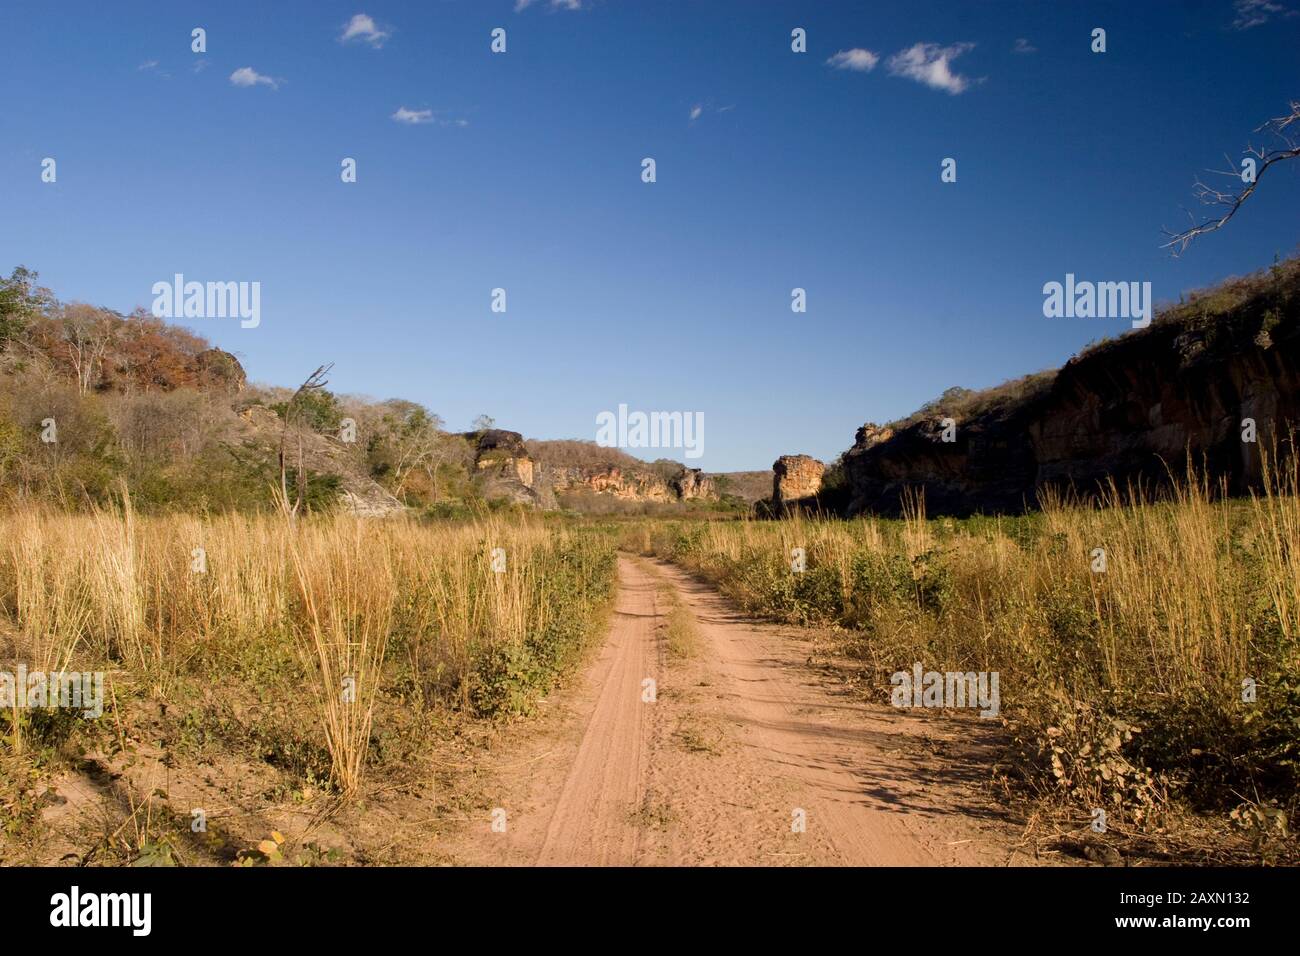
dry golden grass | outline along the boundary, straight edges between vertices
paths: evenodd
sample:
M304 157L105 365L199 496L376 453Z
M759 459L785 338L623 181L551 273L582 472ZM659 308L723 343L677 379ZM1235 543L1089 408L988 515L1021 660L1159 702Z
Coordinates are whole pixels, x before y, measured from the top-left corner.
M489 714L516 712L560 672L591 620L591 606L613 577L612 547L579 540L572 532L531 520L490 518L459 524L426 525L413 520L370 521L343 516L288 520L281 516L139 517L125 496L117 507L79 516L40 508L0 514L0 636L9 633L13 652L2 656L36 671L100 670L152 698L165 701L179 682L230 677L246 680L301 679L301 675L257 676L266 665L255 649L292 647L308 682L295 690L312 701L330 757L332 782L344 795L357 792L370 743L376 698L385 682L402 681L402 697L420 705L441 702ZM21 750L23 722L16 710L9 719L12 750ZM493 549L499 549L505 567L493 563ZM591 583L589 594L573 581Z
M1195 471L1166 495L1112 488L1098 505L1046 496L1041 512L1022 517L927 521L922 499L908 499L902 520L813 520L797 515L786 521L658 525L625 533L630 542L650 534L656 551L700 573L753 613L794 622L845 626L845 641L873 669L880 698L887 699L889 674L919 661L936 670L999 671L1004 710L1048 785L1096 799L1118 799L1138 818L1174 789L1201 803L1230 807L1276 799L1294 805L1300 752L1294 729L1300 719L1300 485L1294 458L1277 467L1269 460L1264 491L1249 501L1226 501ZM1112 719L1136 728L1132 740L1116 739ZM792 551L806 552L806 571L792 571ZM1061 771L1050 761L1055 746L1065 753ZM1244 685L1253 683L1258 699L1248 702Z

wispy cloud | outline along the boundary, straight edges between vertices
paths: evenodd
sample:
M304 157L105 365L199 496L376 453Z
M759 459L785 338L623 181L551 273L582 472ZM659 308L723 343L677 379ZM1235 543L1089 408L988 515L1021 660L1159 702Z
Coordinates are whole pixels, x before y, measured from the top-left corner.
M137 72L142 72L149 73L164 79L170 79L171 75L169 71L160 68L159 61L155 60L148 60L139 64L137 68Z
M199 59L194 64L192 68L194 73L200 73L210 65L209 61L206 59Z
M1296 17L1297 12L1274 0L1237 0L1234 4L1235 16L1232 26L1237 30L1245 30L1265 24L1275 17Z
M583 4L582 0L548 0L547 5L551 10L563 10L576 11L582 9ZM516 13L520 12L533 5L538 0L516 0L514 9Z
M396 122L411 125L435 124L442 127L466 128L471 124L466 119L446 115L447 111L437 111L430 109L411 109L403 105L389 117Z
M391 119L397 122L411 125L429 123L433 122L433 113L431 109L417 110L412 110L402 106L391 115Z
M861 72L868 72L874 69L880 60L879 54L863 48L854 48L847 50L841 50L829 58L826 63L837 69Z
M690 123L693 124L700 120L707 115L726 113L735 109L735 104L731 104L720 106L716 106L708 101L695 103L690 109L688 114Z
M951 62L974 47L974 43L958 43L947 46L931 43L918 43L891 56L886 65L891 75L909 78L935 89L943 90L951 95L957 95L965 91L971 83L970 79L953 71Z
M390 31L380 29L372 17L364 13L359 13L354 15L346 25L339 39L341 43L356 41L364 42L376 49L380 48L391 35Z
M1012 51L1019 54L1029 54L1037 52L1037 48L1026 38L1017 38Z
M233 85L241 87L254 87L258 85L265 85L277 90L280 81L271 77L261 74L251 67L244 67L236 70L231 74L229 80Z

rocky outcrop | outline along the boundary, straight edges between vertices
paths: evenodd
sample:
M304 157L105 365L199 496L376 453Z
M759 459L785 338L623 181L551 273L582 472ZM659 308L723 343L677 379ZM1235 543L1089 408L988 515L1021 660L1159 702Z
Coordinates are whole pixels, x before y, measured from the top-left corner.
M815 498L821 487L825 467L823 463L806 454L780 456L773 465L773 484L772 503L776 511L780 512L801 501Z
M713 501L718 500L719 496L716 484L713 479L704 475L701 469L693 469L683 467L679 474L669 479L670 486L680 501L698 500Z
M575 467L553 469L550 474L552 485L557 494L582 489L599 494L607 494L623 500L666 502L677 500L677 493L664 478L652 472L629 471L615 466L597 468Z
M508 480L513 480L530 489L534 482L534 463L527 450L520 433L499 429L489 429L482 432L478 441L475 465L480 474L486 473Z
M474 463L479 485L484 497L492 499L505 499L521 505L537 506L546 504L535 488L536 468L520 433L501 429L488 429L478 434Z
M289 468L295 468L300 447L304 466L309 475L330 476L337 480L339 505L343 510L361 517L383 517L405 511L406 506L371 477L355 456L356 446L340 442L335 436L303 428L289 430L287 446ZM278 480L278 454L284 429L283 421L274 409L259 403L253 403L237 410L239 454L265 462L274 480Z
M537 490L546 489L554 495L582 492L604 495L626 502L676 503L690 501L716 501L720 498L715 481L700 470L679 466L675 469L654 468L636 469L612 465L546 466L540 469Z
M938 407L892 430L864 424L843 463L853 492L849 512L898 513L903 489L923 489L929 513L1012 512L1035 506L1043 487L1071 488L1086 495L1112 479L1122 490L1130 481L1158 484L1184 475L1187 453L1238 494L1260 481L1260 450L1300 423L1300 271L1293 262L1282 278L1252 277L1170 310L1149 327L1107 342L1075 358L1057 372L1036 376L991 392L962 397L953 408ZM1258 441L1244 440L1253 421Z

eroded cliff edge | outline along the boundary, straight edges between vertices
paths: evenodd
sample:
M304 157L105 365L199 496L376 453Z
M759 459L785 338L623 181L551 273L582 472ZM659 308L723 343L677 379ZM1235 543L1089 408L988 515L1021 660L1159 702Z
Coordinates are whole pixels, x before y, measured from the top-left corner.
M1150 327L1095 345L1056 370L1032 375L983 392L953 389L908 419L888 426L864 425L841 461L851 489L849 513L898 514L904 488L923 489L930 514L1016 512L1036 505L1043 486L1071 487L1086 495L1105 481L1161 483L1185 473L1188 453L1238 495L1260 480L1260 450L1287 440L1289 430L1300 424L1300 259L1291 259L1255 275L1227 282L1160 312ZM1252 421L1258 441L1247 441Z

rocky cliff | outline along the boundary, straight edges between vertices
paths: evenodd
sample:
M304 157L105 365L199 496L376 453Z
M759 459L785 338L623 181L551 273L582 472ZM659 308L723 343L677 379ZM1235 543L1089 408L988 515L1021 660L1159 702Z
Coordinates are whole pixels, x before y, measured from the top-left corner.
M1184 472L1188 451L1239 494L1259 480L1259 450L1300 423L1300 260L1291 260L1261 274L1229 282L1162 312L1151 326L1104 343L1077 356L1058 371L1031 376L987 392L956 394L889 428L864 424L843 461L852 490L850 512L897 513L904 488L923 488L930 513L1015 512L1035 505L1040 488L1051 485L1088 493L1105 481L1159 483Z
M489 429L477 434L474 464L482 492L486 498L507 499L520 504L533 505L543 504L536 484L536 468L520 433L501 429Z
M820 490L825 469L823 463L806 454L780 456L773 465L773 481L772 504L777 513L788 509L799 502L815 498Z
M626 502L676 503L697 500L714 501L720 498L714 481L701 471L670 462L647 463L612 449L604 449L587 442L534 442L532 451L517 432L494 429L478 434L475 463L485 497L501 498L548 509L560 506L558 495L581 493L601 495Z

